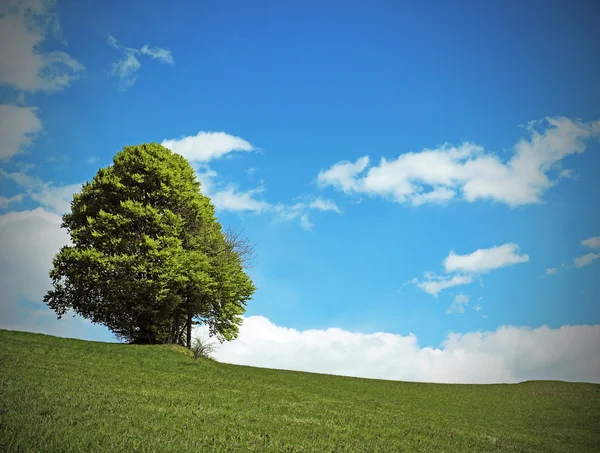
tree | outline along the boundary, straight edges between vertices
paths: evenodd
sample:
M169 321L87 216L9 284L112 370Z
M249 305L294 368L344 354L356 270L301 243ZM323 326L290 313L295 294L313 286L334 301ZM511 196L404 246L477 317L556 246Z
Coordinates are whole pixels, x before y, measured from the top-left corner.
M223 232L209 199L202 194L193 169L183 157L155 143L126 147L114 157L112 165L101 169L74 197L71 203L71 212L64 215L62 225L70 235L72 244L62 248L55 257L50 274L52 286L43 301L61 317L71 310L92 321L107 326L118 338L135 343L175 343L191 347L192 325L200 323L208 324L211 335L216 335L220 342L237 337L247 301L251 299L256 288L244 270L254 248L247 240L229 230Z

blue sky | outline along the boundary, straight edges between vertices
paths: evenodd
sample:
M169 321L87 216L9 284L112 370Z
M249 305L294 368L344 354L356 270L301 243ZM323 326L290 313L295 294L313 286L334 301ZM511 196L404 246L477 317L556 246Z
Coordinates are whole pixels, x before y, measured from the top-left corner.
M207 193L214 200L221 223L242 230L257 245L255 265L249 272L259 288L245 315L262 331L332 334L339 331L373 338L378 331L415 340L419 352L428 347L448 352L451 335L500 335L508 325L544 344L542 325L559 344L563 334L579 340L581 364L600 346L599 278L600 217L594 203L600 192L600 81L598 7L594 2L415 2L245 2L221 1L181 2L167 6L162 2L10 1L1 11L3 51L0 73L2 113L0 228L4 229L2 327L109 341L112 336L102 328L73 319L57 321L41 303L52 256L66 240L58 220L74 191L124 146L146 142L163 143L191 160ZM227 361L287 368L296 366L275 356L263 363L239 351L227 356ZM582 368L580 374L558 378L600 380L600 367ZM330 368L326 359L320 371L367 376L365 369ZM531 376L552 376L567 363L558 359ZM387 370L376 376L444 380L429 374L410 376ZM512 370L480 380L509 380L525 375ZM439 365L449 380L469 380ZM354 341L327 337L333 346ZM440 283L463 283L440 289Z

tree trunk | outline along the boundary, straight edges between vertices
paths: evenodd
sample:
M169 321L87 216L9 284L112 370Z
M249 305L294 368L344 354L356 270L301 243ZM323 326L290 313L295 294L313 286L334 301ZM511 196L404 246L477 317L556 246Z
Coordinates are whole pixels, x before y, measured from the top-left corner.
M191 335L192 337L192 316L191 309L188 308L187 321L187 346L190 350L192 347L192 343L191 345L192 340Z
M172 338L171 336L170 342L174 344L178 344L179 342L179 322L180 315L178 309L175 313L175 318L172 327Z
M177 344L184 346L186 346L184 342L183 336L185 329L186 331L187 323L184 323L180 330L177 333Z

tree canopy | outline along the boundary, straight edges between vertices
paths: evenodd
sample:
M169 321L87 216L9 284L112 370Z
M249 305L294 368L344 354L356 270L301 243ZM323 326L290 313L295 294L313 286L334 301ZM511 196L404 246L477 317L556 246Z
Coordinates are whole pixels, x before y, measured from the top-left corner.
M223 232L209 198L202 194L194 170L186 159L155 143L126 147L114 157L112 165L100 169L92 180L84 184L81 191L73 196L70 212L63 216L62 228L66 228L71 238L71 245L64 246L55 257L51 272L52 286L43 301L61 317L70 310L93 322L105 325L119 338L133 343L174 343L191 346L192 324L206 323L211 334L223 341L237 337L247 301L252 297L255 288L244 267L252 248L248 242L230 231Z

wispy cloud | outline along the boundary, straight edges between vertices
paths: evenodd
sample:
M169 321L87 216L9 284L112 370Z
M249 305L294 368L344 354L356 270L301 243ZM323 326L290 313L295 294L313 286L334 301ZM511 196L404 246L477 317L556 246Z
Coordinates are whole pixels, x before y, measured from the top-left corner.
M144 45L140 50L140 54L148 55L162 63L173 64L174 60L171 51L167 49L158 47L149 47L149 45Z
M303 228L308 231L312 230L314 226L309 213L316 211L341 213L340 208L332 201L319 197L309 196L290 204L282 203L273 203L262 199L266 191L264 185L242 191L237 184L230 183L224 184L220 183L218 173L211 168L209 162L228 157L236 153L246 153L260 150L243 138L222 132L213 132L201 131L195 135L163 140L161 144L189 160L195 168L204 194L210 197L216 209L222 211L273 215L276 219L285 221L298 220ZM255 171L246 171L250 174Z
M574 265L578 268L590 265L591 264L600 257L600 253L597 253L591 252L584 255L578 257L574 259Z
M559 266L554 268L546 268L545 275L549 275L548 276L557 274L564 265Z
M469 303L471 297L462 293L458 293L454 298L451 306L446 310L446 314L456 313L460 314L464 313L465 306Z
M43 207L57 214L64 214L70 210L70 203L75 193L81 190L82 184L80 183L65 185L56 185L51 182L47 182L36 176L31 175L24 171L10 173L0 170L0 179L4 178L11 181L25 190L25 193L17 195L22 197L27 196L32 200L38 203Z
M586 247L594 249L599 249L600 247L600 236L594 236L596 237L591 237L587 239L582 240L581 243L584 247Z
M414 278L410 281L425 292L432 295L437 298L439 293L444 290L452 287L470 284L473 280L473 276L467 275L441 276L429 272L425 274L425 281L421 281L417 278Z
M497 269L529 261L529 256L526 254L519 255L519 245L512 243L506 244L485 249L479 249L474 252L463 255L458 255L452 250L444 260L443 265L446 273L455 274L450 276L441 276L431 272L425 272L425 281L421 281L417 278L413 278L410 282L421 289L437 298L438 294L442 291L451 287L470 284L475 277Z
M283 221L299 220L303 229L310 231L314 228L314 224L310 218L310 211L316 211L326 212L330 211L341 214L341 210L333 201L324 199L319 197L311 199L310 201L303 201L290 204L279 203L275 204L257 198L257 196L265 192L264 186L244 191L240 191L235 185L230 184L223 189L218 189L213 192L204 190L205 194L210 197L212 202L217 210L233 212L245 212L257 214L263 214L268 213Z
M479 249L469 254L463 255L457 255L453 250L444 261L444 267L446 272L485 273L495 269L529 261L529 256L526 254L519 255L519 245L512 243L502 245L486 249Z
M589 265L600 257L600 253L591 252L579 257L574 259L574 265L579 268ZM600 236L595 236L581 241L581 244L585 247L593 249L600 249Z
M0 196L0 208L6 208L13 204L21 203L20 202L24 200L24 195L22 194L18 194L13 196L9 197Z
M28 0L7 0L0 5L0 70L0 84L28 92L49 91L58 91L70 85L85 68L82 64L65 52L59 51L43 52L41 47L49 36L59 37L60 25L54 8L55 0L36 1Z
M138 58L141 55L146 55L162 63L173 64L174 60L170 50L165 48L144 46L140 49L125 47L119 44L116 38L108 36L108 44L117 49L123 51L123 56L114 62L111 69L110 74L119 79L118 90L125 91L134 85L138 77L138 73L142 66Z
M341 161L318 173L317 183L323 188L330 186L345 193L363 194L388 198L398 203L409 203L415 205L431 203L446 203L452 200L461 199L470 202L487 199L507 204L512 207L541 202L545 192L573 173L568 169L560 169L560 163L567 156L585 152L586 142L600 137L600 121L584 122L562 117L530 122L526 128L529 136L515 143L513 157L506 164L495 154L476 144L467 142L457 146L446 144L435 149L424 149L420 152L407 152L394 159L381 158L380 163L369 168L370 156L362 156L355 162Z
M591 264L595 261L600 258L600 252L589 252L585 254L574 258L572 266L565 263L563 263L559 266L552 268L547 268L545 275L549 276L557 274L562 269L571 267L580 268L587 266ZM594 250L600 249L600 236L595 236L580 241L580 244L584 247Z

